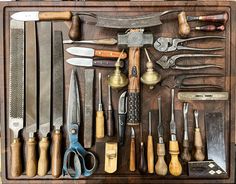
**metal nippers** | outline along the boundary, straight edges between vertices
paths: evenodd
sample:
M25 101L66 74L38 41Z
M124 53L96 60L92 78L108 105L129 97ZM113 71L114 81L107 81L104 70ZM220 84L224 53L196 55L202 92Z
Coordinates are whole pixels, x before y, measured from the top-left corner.
M154 47L157 51L162 52L169 52L181 50L185 50L200 51L213 51L220 50L224 49L222 47L208 48L197 48L193 47L183 46L184 42L192 41L196 40L213 39L225 39L225 37L221 36L201 36L199 37L194 37L185 39L173 38L163 37L159 37L154 43Z

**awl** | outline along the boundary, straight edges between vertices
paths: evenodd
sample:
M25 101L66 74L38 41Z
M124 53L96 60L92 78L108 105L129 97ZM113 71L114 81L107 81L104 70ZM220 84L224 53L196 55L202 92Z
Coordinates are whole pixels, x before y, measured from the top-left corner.
M66 49L67 52L73 55L87 57L94 57L111 58L119 58L120 55L121 55L121 59L125 59L127 56L127 55L124 51L122 55L121 54L121 52L117 51L103 50L97 50L92 48L78 47L70 47Z

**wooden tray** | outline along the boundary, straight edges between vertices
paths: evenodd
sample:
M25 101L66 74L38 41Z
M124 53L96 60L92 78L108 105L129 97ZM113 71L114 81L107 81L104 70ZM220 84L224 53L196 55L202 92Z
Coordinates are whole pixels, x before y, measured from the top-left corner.
M78 181L80 183L179 183L234 183L235 156L234 152L235 120L235 100L236 54L235 50L236 36L236 20L231 18L236 17L236 3L232 2L218 1L209 1L198 2L194 1L142 2L74 2L6 2L0 4L0 79L1 112L2 156L2 177L4 183L24 183L28 182L33 183L47 182L54 183L74 183ZM204 41L203 47L222 46L226 48L222 51L216 52L224 55L224 58L195 60L196 63L215 62L225 68L221 71L226 77L215 80L206 80L206 82L218 83L224 85L224 91L230 91L230 100L222 102L191 102L189 114L189 133L191 149L193 144L193 132L194 124L192 110L198 108L200 115L200 127L202 130L204 144L206 145L204 123L204 116L205 112L214 111L224 112L227 171L227 177L201 178L195 178L187 176L187 166L183 164L183 174L179 177L174 177L169 174L165 177L161 177L154 174L140 175L138 171L130 172L128 168L130 137L130 129L127 125L126 132L126 143L123 147L119 147L118 166L117 172L113 174L108 174L104 172L104 158L105 142L110 141L116 141L116 137L111 139L107 137L99 140L94 140L95 144L92 149L97 155L99 159L99 166L95 174L90 177L83 177L78 180L72 180L67 176L62 176L58 179L53 179L49 170L47 177L39 177L29 178L24 174L17 178L12 178L10 174L10 145L12 138L12 134L8 128L8 81L9 59L9 17L13 12L34 10L45 11L56 11L91 12L102 15L138 15L164 11L171 9L179 9L187 11L190 15L213 14L225 11L229 13L230 17L224 32L210 33L207 35L222 35L226 36L225 41ZM149 90L147 86L141 85L141 102L142 106L141 117L141 122L143 125L143 139L146 144L147 137L148 118L148 111L153 111L153 126L154 150L156 150L157 132L157 97L162 95L163 104L164 140L166 144L166 152L168 152L170 110L170 89L157 85L154 90ZM82 39L93 39L115 37L118 31L110 29L98 28L90 20L84 18L82 29ZM163 20L163 25L149 29L156 37L163 36L177 37L177 20L173 18L176 14L172 15L168 15L167 19ZM176 97L175 102L177 129L177 139L182 143L183 131L182 103ZM70 22L53 22L53 26L54 30L62 30L64 39L68 38L67 34L70 26ZM66 99L65 106L67 110L67 103L69 80L72 66L65 63L65 95ZM78 73L82 104L84 99L84 68L78 68ZM118 91L112 90L113 107L115 111L115 117L117 117L118 99L122 91ZM155 69L164 77L171 74L180 73L175 71L169 70L165 71L155 64ZM103 103L106 110L107 108L107 81L103 80ZM98 72L102 72L104 78L114 70L110 69L106 69L96 68L96 80ZM142 49L141 56L141 75L145 70L146 57ZM161 53L159 53L150 47L151 57L154 61L161 57ZM139 127L135 127L137 137L136 142L137 154L139 150L140 135ZM63 131L64 141L64 147L66 147L68 140L65 127ZM97 46L93 48L117 50L117 47ZM97 94L98 81L95 80L96 89L95 90L96 98L95 106L97 109L98 92ZM24 131L22 132L23 148L25 151L25 144L27 137ZM206 33L200 32L193 32L190 36L203 35ZM206 72L219 72L219 70L212 69L202 71ZM195 42L193 46L203 46L202 42ZM65 51L65 59L71 57ZM84 135L81 126L80 139ZM171 158L167 154L167 164ZM123 71L127 74L127 68ZM64 45L65 49L69 45ZM155 163L156 161L156 152L155 154ZM191 25L198 23L193 22Z

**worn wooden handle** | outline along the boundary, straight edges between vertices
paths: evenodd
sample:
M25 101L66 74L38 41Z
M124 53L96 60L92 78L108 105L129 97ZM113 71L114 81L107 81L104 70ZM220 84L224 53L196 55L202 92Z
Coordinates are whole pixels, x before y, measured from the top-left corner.
M164 176L167 174L168 170L168 168L164 158L165 154L165 144L161 144L157 143L157 151L158 159L155 166L155 171L157 175Z
M22 173L22 162L21 158L22 160L21 153L21 143L19 138L15 138L17 139L14 139L11 145L11 174L13 177L17 177L21 175Z
M154 157L153 144L153 140L151 135L148 135L147 148L147 159L148 169L148 173L154 173Z
M29 138L29 140L27 142L27 152L26 169L26 175L29 177L34 177L37 173L37 159L36 146L37 142L36 142L35 138Z
M141 142L140 149L140 157L139 168L139 172L142 174L146 174L147 170L147 164L145 156L144 144L145 143Z
M183 37L185 37L189 35L191 30L186 18L186 13L184 12L182 12L178 14L179 31L179 34Z
M203 152L203 145L202 140L201 133L199 128L195 128L195 132L194 143L196 151L195 150L194 158L198 161L203 161L205 158L205 156Z
M47 174L49 165L48 155L49 145L49 141L47 137L43 137L41 141L39 143L39 147L40 151L38 165L38 175L41 176L45 176Z
M227 22L228 18L228 14L226 11L225 13L216 15L203 16L199 16L199 20L203 21L214 22L221 22L225 24Z
M205 31L209 31L207 32L214 31L224 31L225 30L225 26L223 25L219 26L211 25L204 25L206 26L195 27L194 30Z
M112 110L108 110L107 113L107 135L111 137L114 135L114 121L113 117Z
M130 162L129 167L130 171L135 171L136 169L136 162L135 157L136 159L135 154L136 154L135 151L135 139L132 138L131 140L130 151Z
M80 40L81 35L80 24L80 19L79 15L73 15L72 19L71 23L72 21L70 29L68 33L69 38L74 41L76 41Z
M121 56L121 52L114 51L102 50L95 50L95 56L99 57L108 58L117 58L121 57L119 58L124 59L128 56L127 55L124 51Z
M57 130L58 131L54 131L52 139L52 160L51 164L52 170L52 176L57 178L61 175L62 169L62 155L61 150L62 138L62 134L61 132Z
M189 162L191 159L191 155L189 151L189 141L187 140L183 140L183 150L181 154L181 157L184 161Z
M39 20L43 21L56 20L71 20L72 14L70 11L67 11L63 12L39 12Z
M111 39L105 39L95 40L95 43L98 44L109 45L113 45L117 43L117 40L113 38L109 38Z
M169 166L170 175L171 174L174 176L180 176L182 172L182 167L180 163L178 158L179 152L179 150L178 141L169 141L169 152L171 156L171 160Z
M103 111L97 111L96 116L96 138L103 138L104 136L104 115Z

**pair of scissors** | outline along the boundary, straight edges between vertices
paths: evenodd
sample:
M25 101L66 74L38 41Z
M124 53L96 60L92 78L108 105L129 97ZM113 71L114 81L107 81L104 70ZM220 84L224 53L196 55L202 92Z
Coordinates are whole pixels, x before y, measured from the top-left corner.
M65 174L69 174L73 179L78 179L81 175L85 176L89 176L93 174L95 171L97 167L97 159L93 153L85 150L78 140L78 135L80 123L80 105L79 92L79 88L76 75L76 71L72 70L70 82L69 92L68 105L67 126L67 129L69 137L69 141L70 143L64 155L63 166L62 171L63 177ZM88 157L89 158L91 159L93 165L89 168L87 167L88 163L86 162ZM72 160L73 164L71 166L71 162Z

